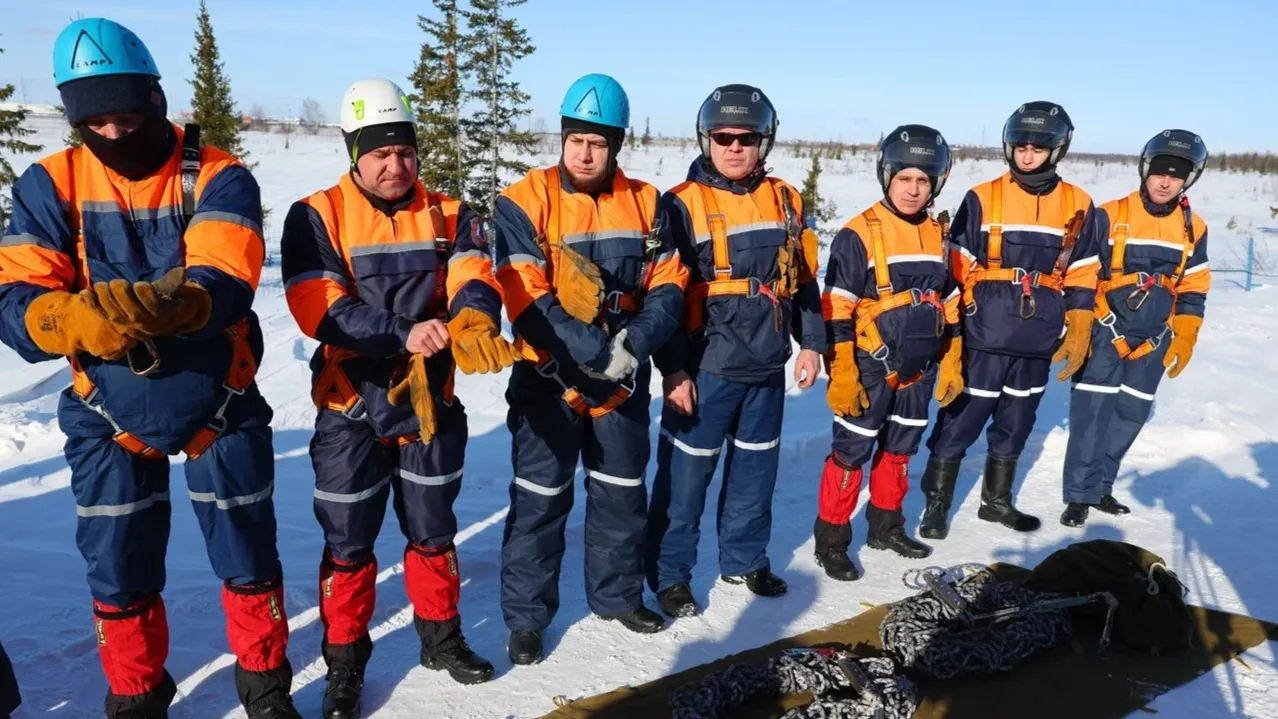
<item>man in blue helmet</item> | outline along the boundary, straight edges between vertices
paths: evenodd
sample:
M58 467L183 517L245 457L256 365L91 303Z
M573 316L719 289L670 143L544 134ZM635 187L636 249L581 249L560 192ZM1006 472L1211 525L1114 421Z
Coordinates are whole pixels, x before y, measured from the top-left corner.
M690 277L681 331L654 357L663 375L665 400L645 555L648 582L669 616L690 616L698 610L689 588L706 494L726 439L724 478L718 502L719 566L723 581L745 586L756 595L775 598L787 592L787 584L771 570L766 550L771 530L771 503L778 469L780 437L786 385L784 369L792 353L792 336L800 345L793 376L800 389L814 384L826 342L817 275L817 238L802 222L805 212L799 192L785 181L767 176L765 161L774 143L778 123L775 109L759 88L735 83L715 89L698 110L697 132L701 156L692 162L687 181L663 194L662 211Z
M273 506L272 412L253 381L264 347L252 303L264 259L259 188L246 167L215 147L198 147L198 127L177 128L166 120L166 103L155 62L137 35L109 20L97 18L73 21L54 42L54 71L68 119L80 132L85 147L65 149L33 164L13 186L14 214L0 245L0 339L30 363L65 357L72 367L73 383L60 398L59 415L78 518L77 544L88 565L99 653L110 688L105 704L109 717L164 717L177 689L166 669L168 629L162 593L170 518L169 456L185 452L184 476L215 573L221 580L230 649L236 655L235 685L250 718L298 718L289 694L292 672L286 654L288 632Z
M587 601L593 613L644 634L662 630L663 619L643 604L641 543L646 513L645 471L649 455L649 356L676 328L687 276L659 219L656 188L626 176L616 164L629 119L628 97L615 79L594 73L573 82L562 103L562 156L557 166L532 171L497 197L493 257L521 361L515 364L507 393L514 473L503 544L502 609L510 634L509 655L515 664L533 664L542 658L542 632L551 622L559 604L558 581L578 459L584 464L587 495L585 569Z
M1021 532L1036 531L1041 520L1014 507L1012 496L1019 458L1031 433L1054 361L1065 361L1056 378L1066 380L1082 365L1087 353L1093 318L1099 230L1092 200L1086 192L1059 177L1057 167L1068 151L1074 127L1064 109L1051 102L1035 101L1020 106L1004 123L1003 146L1009 172L969 190L954 217L951 250L951 270L962 289L961 344L959 364L964 385L961 395L940 409L927 445L931 453L921 483L927 502L920 524L921 537L940 540L948 535L948 514L962 458L989 422L987 451L978 518Z
M1209 154L1200 136L1185 130L1171 128L1150 139L1143 149L1139 165L1140 189L1097 208L1098 224L1108 238L1100 243L1095 327L1092 334L1090 355L1074 377L1070 403L1070 427L1064 467L1063 500L1067 505L1059 521L1065 526L1082 527L1091 508L1114 516L1131 512L1111 495L1122 460L1151 414L1153 399L1164 372L1175 379L1189 362L1202 322L1211 279L1207 250L1207 226L1203 219L1191 210L1186 192L1203 173Z

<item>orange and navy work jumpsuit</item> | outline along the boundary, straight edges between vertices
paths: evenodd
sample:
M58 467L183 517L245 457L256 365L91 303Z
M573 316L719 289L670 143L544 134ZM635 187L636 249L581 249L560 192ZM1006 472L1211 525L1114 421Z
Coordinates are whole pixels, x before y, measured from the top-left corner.
M436 399L437 434L427 443L420 441L418 420L410 405L391 406L386 394L402 376L409 357L405 346L410 329L419 321L446 319L464 307L473 307L500 321L501 292L491 274L491 262L480 222L464 203L427 190L419 180L408 196L393 204L364 193L347 173L336 185L293 204L286 219L281 244L282 267L288 304L303 333L322 342L311 360L313 393L318 412L310 453L316 477L314 509L325 535L325 550L320 569L320 605L326 644L331 647L366 641L374 604L377 564L373 548L393 489L394 508L407 541L404 553L404 579L423 641L445 638L458 622L459 572L453 541L457 529L453 504L460 490L468 431L465 410L453 392L454 361L448 348L425 360L430 387Z
M825 351L825 334L813 251L803 255L810 268L790 267L804 276L790 287L789 273L783 281L780 254L802 239L803 204L799 192L782 180L758 173L734 184L712 170L710 160L699 156L690 167L688 179L665 193L661 201L676 245L690 274L684 326L654 358L665 376L684 370L697 386L697 407L691 417L666 406L663 410L645 553L648 584L656 592L691 581L707 492L723 450L725 471L718 506L719 564L722 575L739 576L769 567L767 548L772 528L772 497L777 475L785 391L784 368L792 353L792 337L804 349Z
M168 455L187 452L183 471L214 571L224 584L222 597L230 646L244 671L291 674L285 655L288 634L273 506L274 470L270 409L252 379L263 352L261 331L252 307L264 258L259 187L249 171L227 154L213 147L203 147L190 218L184 210L181 164L184 130L175 126L176 145L167 163L149 176L133 182L108 169L85 148L67 148L32 165L14 185L14 213L0 247L0 338L29 363L56 358L38 349L25 330L24 316L32 299L48 291L78 291L94 283L114 280L153 281L175 266L187 266L188 278L210 292L213 310L206 327L187 335L153 338L161 366L147 377L133 374L125 360L107 361L81 353L70 358L74 384L61 395L58 412L78 518L77 544L88 565L102 663L113 695L135 697L150 693L164 681L169 636L162 593L171 510Z
M941 224L927 215L907 221L880 201L852 219L833 237L823 293L823 311L832 343L854 343L861 384L869 397L869 408L858 417L834 415L833 450L839 464L827 464L821 480L815 533L818 553L847 550L851 540L850 523L862 485L862 465L871 459L869 523L871 536L881 535L903 523L902 502L908 490L908 459L916 453L926 427L943 338L957 331L960 292L947 269Z
M1138 191L1098 208L1098 223L1107 233L1108 241L1101 245L1091 354L1074 378L1070 402L1070 429L1064 468L1064 502L1095 504L1110 493L1123 458L1151 414L1154 396L1165 370L1163 363L1172 334L1170 319L1179 313L1203 317L1211 279L1207 250L1207 225L1185 205L1158 206L1146 201Z
M540 631L549 625L559 605L558 583L578 457L584 467L587 494L585 572L587 601L592 612L604 616L626 615L642 607L641 541L646 515L645 471L649 456L649 354L664 343L678 325L687 274L657 216L657 190L616 170L609 187L595 195L577 191L561 166L535 170L500 194L496 202L494 259L522 360L514 365L507 394L514 472L503 544L502 610L511 631ZM599 267L607 293L605 306L593 325L570 316L556 298L556 271L560 245L568 245ZM633 378L619 383L588 377L582 366L601 371L614 335L625 327L633 355L641 363Z
M952 224L951 269L963 290L961 309L964 387L962 395L939 411L927 444L932 456L951 461L961 460L992 416L987 436L989 457L1005 460L1018 459L1032 430L1051 370L1051 359L1063 335L1066 310L1094 308L1098 238L1100 234L1090 196L1061 179L1038 196L1024 189L1008 174L968 190ZM1066 229L1081 211L1081 230L1074 234ZM1064 248L1066 236L1073 236L1073 247Z

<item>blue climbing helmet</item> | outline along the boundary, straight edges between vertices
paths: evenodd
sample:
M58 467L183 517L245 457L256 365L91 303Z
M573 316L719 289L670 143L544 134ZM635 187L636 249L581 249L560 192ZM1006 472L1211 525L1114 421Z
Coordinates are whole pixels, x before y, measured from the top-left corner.
M609 75L594 73L578 78L569 88L564 97L560 110L560 117L616 128L625 131L629 126L630 115L628 97L619 83Z
M103 18L88 18L74 21L63 30L54 43L53 60L55 84L59 87L73 80L101 76L135 74L152 76L158 80L161 76L151 54L143 42L129 29L111 20Z

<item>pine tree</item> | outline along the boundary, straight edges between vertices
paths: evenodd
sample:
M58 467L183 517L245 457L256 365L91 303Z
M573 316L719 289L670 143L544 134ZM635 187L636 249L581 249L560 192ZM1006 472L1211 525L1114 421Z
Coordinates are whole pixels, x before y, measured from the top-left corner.
M196 48L190 58L194 66L194 78L188 81L193 88L192 105L193 121L201 126L201 144L215 146L242 161L249 155L242 145L240 135L243 129L242 119L232 100L229 78L225 75L205 2L201 0L195 35Z
M818 225L834 220L837 210L834 203L821 197L818 187L819 179L822 169L818 153L814 152L809 170L800 193L803 201L803 207L808 216L805 220L813 217Z
M650 118L645 118L645 129L641 141L642 146L647 147L652 143L652 137L650 129Z
M633 151L636 147L636 142L637 142L633 127L632 125L628 130L627 135L627 143L629 147Z
M536 51L528 36L508 10L523 4L527 0L470 0L472 9L465 12L472 50L463 66L474 79L474 85L462 96L476 105L476 111L461 122L467 148L466 155L480 169L468 182L467 198L474 209L492 216L504 174L521 175L529 170L528 164L513 158L519 154L531 154L536 148L536 137L531 131L519 129L518 120L530 114L529 97L510 76L512 64Z
M74 126L70 126L67 132L63 137L63 143L68 147L76 148L82 146L83 142L78 128ZM64 119L66 116L65 107L57 104L56 108Z
M22 138L34 134L35 130L21 127L26 118L25 108L15 110L0 110L0 153L32 153L40 151L44 147L23 141ZM11 165L4 155L0 154L0 190L13 184L17 178ZM6 195L0 193L0 234L4 233L8 223L10 200ZM8 101L15 91L13 84L0 86L0 102Z
M414 102L417 126L419 174L426 187L455 198L463 198L469 178L469 165L465 163L461 119L464 78L463 63L468 51L469 39L459 28L460 15L456 0L431 0L441 16L438 20L418 15L418 26L431 38L422 44L418 62L410 79L415 89Z

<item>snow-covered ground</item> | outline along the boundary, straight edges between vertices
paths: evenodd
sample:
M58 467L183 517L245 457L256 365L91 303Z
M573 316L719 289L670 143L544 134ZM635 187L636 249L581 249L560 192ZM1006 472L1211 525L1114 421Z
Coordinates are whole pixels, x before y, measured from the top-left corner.
M458 390L472 422L465 482L456 508L461 528L457 541L464 582L462 614L468 639L499 668L494 682L466 688L417 665L417 640L395 557L404 542L389 515L378 547L384 562L372 634L377 644L366 680L366 715L389 717L529 717L550 711L556 694L574 698L634 684L852 616L866 606L904 597L901 575L910 566L1002 561L1031 565L1056 549L1081 539L1108 538L1133 542L1161 554L1189 586L1191 602L1278 620L1278 597L1272 552L1278 541L1273 483L1278 479L1278 356L1278 287L1243 293L1240 275L1218 274L1198 349L1186 374L1163 384L1151 422L1128 457L1115 491L1135 513L1121 519L1095 514L1083 531L1060 527L1060 477L1065 447L1068 390L1064 382L1051 384L1023 460L1019 506L1044 518L1043 530L1026 536L976 520L984 441L973 447L960 478L953 531L924 564L863 548L865 520L854 518L855 558L867 576L847 585L826 578L812 560L811 528L820 465L829 448L830 420L820 385L788 397L770 557L791 588L784 599L756 599L738 587L718 585L713 513L707 514L694 593L707 610L700 617L676 620L660 635L640 636L590 616L583 599L582 502L570 519L561 611L547 633L548 659L535 667L511 667L498 601L500 542L511 474L502 378L458 377ZM6 348L0 348L0 555L6 558L0 586L0 640L14 660L26 702L16 716L100 717L105 684L95 650L83 564L74 544L75 514L56 416L57 393L70 382L65 363L26 364ZM303 715L317 716L323 689L316 583L322 537L311 510L312 473L307 451L313 418L307 361L316 343L301 336L285 305L278 266L266 268L256 303L268 344L258 381L275 410L279 544L285 568L295 695ZM180 684L173 717L239 716L218 593L186 495L180 463L174 465L173 524L166 598L173 642L168 668ZM277 259L279 228L290 202L334 181L345 168L340 138L293 135L287 152L283 136L251 133L245 137L271 217L267 233ZM1270 644L1152 702L1159 715L1175 717L1278 717L1278 674ZM1278 178L1207 173L1191 195L1210 226L1213 268L1242 267L1247 237L1271 223L1268 206L1278 203ZM846 218L878 198L879 190L865 156L824 162L821 190ZM664 189L682 180L696 147L624 151L622 166ZM1061 172L1102 203L1135 187L1135 168L1067 162ZM997 162L971 162L956 166L941 205L955 207L966 188L1003 171ZM799 184L810 160L777 155L774 173ZM40 119L36 141L55 145L63 132L56 120ZM922 506L917 490L905 502L911 532ZM922 472L926 451L911 467L915 478ZM19 173L35 157L16 158Z

